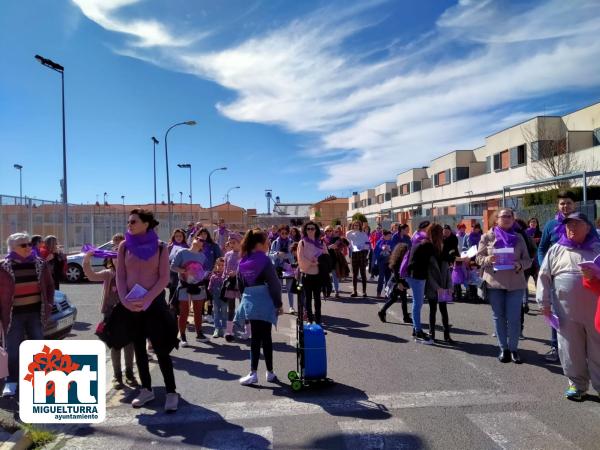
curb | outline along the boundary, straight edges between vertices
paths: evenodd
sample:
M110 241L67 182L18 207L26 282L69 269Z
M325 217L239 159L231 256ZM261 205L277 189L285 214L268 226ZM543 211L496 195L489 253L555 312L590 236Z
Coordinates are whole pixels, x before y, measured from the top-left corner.
M0 450L24 450L30 447L33 443L29 436L22 430L18 430L10 436L11 437L0 445Z

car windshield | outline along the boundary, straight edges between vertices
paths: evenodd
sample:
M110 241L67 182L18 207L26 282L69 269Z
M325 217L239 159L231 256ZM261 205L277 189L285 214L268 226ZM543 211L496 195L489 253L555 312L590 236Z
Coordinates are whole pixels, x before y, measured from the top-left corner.
M113 246L112 241L110 241L106 243L99 247L100 250L112 250Z

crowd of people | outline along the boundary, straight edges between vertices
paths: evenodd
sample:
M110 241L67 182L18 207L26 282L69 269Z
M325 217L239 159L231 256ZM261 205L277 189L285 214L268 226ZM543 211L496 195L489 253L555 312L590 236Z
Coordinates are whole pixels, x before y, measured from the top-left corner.
M203 330L205 320L213 323L213 340L250 340L250 372L238 380L243 386L257 383L260 352L265 358L267 383L276 381L271 331L281 313L296 314L301 301L305 322L318 324L328 331L321 304L323 298L340 298L340 283L351 277L351 299L361 295L367 297L367 280L377 278L376 297L385 302L376 314L383 323L390 307L400 300L403 322L411 325L415 343L430 345L436 343L436 323L439 309L443 330L443 341L449 345L459 345L452 339L448 303L461 301L490 303L499 352L498 361L520 364L519 341L523 338L524 318L529 308L529 279L533 279L543 317L549 325L550 348L545 358L550 362L560 361L569 384L564 396L572 400L583 400L590 385L600 391L600 309L597 313L600 278L593 262L600 253L600 238L590 219L576 210L575 195L568 191L559 193L557 215L542 228L535 217L523 222L510 207L497 210L485 233L479 223L459 223L456 227L423 220L412 233L408 224L392 224L389 230L378 224L372 232L366 223L354 220L346 233L341 225L323 227L311 220L299 228L284 225L266 230L250 229L242 236L220 221L214 232L200 223L174 230L168 242L161 242L154 230L158 224L151 211L136 208L129 213L126 233L113 236L114 251L104 254L106 269L94 272L89 261L101 251L92 248L86 255L83 268L87 279L104 283L100 309L104 325L100 334L110 346L115 388L139 387L139 393L131 405L138 408L154 399L148 363L148 349L155 353L166 387L165 411L176 411L179 401L170 353L176 348L188 346L188 322L191 310L197 342L208 340ZM9 356L9 375L2 395L15 395L19 344L26 338L40 340L64 266L65 257L58 249L56 237L31 237L25 232L8 236L9 254L0 263L0 318ZM420 316L425 303L429 309L428 328L424 327ZM122 373L122 352L125 360L125 379ZM134 355L139 381L134 376ZM284 312L283 293L288 301Z

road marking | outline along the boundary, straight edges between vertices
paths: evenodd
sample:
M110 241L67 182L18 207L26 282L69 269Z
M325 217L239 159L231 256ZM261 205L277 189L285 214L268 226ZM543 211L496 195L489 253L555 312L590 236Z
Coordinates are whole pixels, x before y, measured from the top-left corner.
M409 430L407 426L401 419L395 418L390 419L378 421L368 420L354 420L338 422L338 425L343 435L345 445L348 450L353 450L357 449L366 450L401 449L414 449L423 448L417 443L420 441L409 435Z
M256 427L254 428L248 428L232 430L228 428L208 432L203 441L200 450L226 449L229 450L253 450L272 449L273 435L272 427Z
M474 414L467 414L468 418L495 443L501 448L507 450L530 450L534 449L555 450L564 450L579 449L574 444L552 430L527 412L515 411L511 412L505 412Z
M451 407L529 402L536 402L535 396L527 394L509 394L492 391L466 390L462 391L436 391L381 394L370 397L327 397L329 396L287 398L249 402L230 402L201 405L181 405L177 414L156 413L144 409L137 413L127 406L108 409L106 421L96 426L103 427L123 426L139 424L154 425L177 423L212 422L319 414L330 414L354 412L377 412L397 409L431 407Z

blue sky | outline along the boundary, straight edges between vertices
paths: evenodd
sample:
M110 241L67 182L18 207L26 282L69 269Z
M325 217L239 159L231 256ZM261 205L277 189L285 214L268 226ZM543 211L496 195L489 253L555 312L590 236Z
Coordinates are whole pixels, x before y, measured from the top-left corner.
M179 121L195 119L198 126L176 128L168 135L172 198L179 202L179 190L188 196L188 172L175 166L182 162L193 164L194 201L208 206L208 171L226 165L229 171L213 174L213 203L220 203L229 187L242 186L231 193L231 202L265 211L264 189L269 188L285 202L317 201L331 194L340 196L393 179L400 171L427 164L431 158L454 149L482 146L485 136L537 114L561 114L600 100L600 3L596 0L482 1L410 0L323 1L179 0L120 0L24 1L11 0L0 3L0 46L4 66L0 74L0 194L18 195L18 174L12 164L23 164L24 195L45 199L58 199L62 173L60 105L60 75L41 66L33 57L36 52L65 66L69 200L75 203L92 203L106 191L111 202L153 202L151 135L158 137L158 200L166 199L163 135L168 127Z

